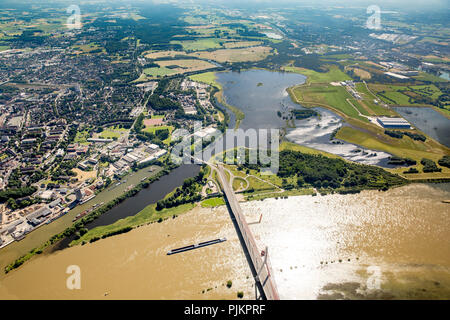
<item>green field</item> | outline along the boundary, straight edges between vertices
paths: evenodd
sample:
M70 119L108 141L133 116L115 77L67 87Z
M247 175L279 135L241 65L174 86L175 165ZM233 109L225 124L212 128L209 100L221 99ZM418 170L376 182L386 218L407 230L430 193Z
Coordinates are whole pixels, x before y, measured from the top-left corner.
M376 94L381 99L387 104L408 106L409 105L413 106L418 105L425 105L435 101L443 94L434 84L427 85L405 86L390 85L378 84L370 84L369 86L370 90Z
M155 77L160 77L176 73L178 71L169 68L163 67L153 67L151 68L147 68L143 70L143 71L146 76Z
M205 72L207 73L202 73L194 75L189 76L189 77L192 81L204 83L217 87L219 89L223 88L222 87L216 80L217 79L215 73L216 72Z
M163 141L163 143L168 144L170 143L171 139L171 135L174 129L174 127L172 126L151 126L147 127L147 126L141 131L155 134L157 131L167 129L169 130L169 137Z
M368 123L368 119L360 116L358 112L346 99L348 99L356 106L353 98L344 87L324 84L312 84L310 85L304 85L292 88L289 91L293 100L300 104L307 104L311 106L321 106L326 107L345 115L345 116L361 120Z
M303 68L288 66L283 68L285 71L303 74L308 77L307 82L310 83L326 83L344 81L348 80L352 80L352 78L342 71L336 66L330 66L328 72L319 72L312 70Z
M173 126L149 126L151 127L146 127L142 130L145 132L151 133L155 133L157 131L165 129L168 129L171 134L174 128Z
M417 80L423 81L436 82L447 82L447 80L425 72L420 72L418 76L414 76L413 78Z
M269 198L280 198L292 196L293 196L313 195L317 193L311 188L305 188L301 189L295 189L289 190L282 192L272 192L274 193L266 192L258 194L250 194L245 197L246 201L254 201L261 200Z
M280 146L279 149L281 151L285 150L289 150L298 151L307 154L318 155L322 155L326 157L333 158L337 158L341 159L342 158L338 156L327 152L314 149L296 144L291 142L285 141L283 141Z
M91 44L82 45L78 45L72 46L72 49L76 51L80 51L85 54L90 53L94 51L96 52L98 51L102 52L106 52L104 48L94 43L89 43Z
M104 131L100 133L99 137L103 139L114 139L114 138L118 139L121 135L120 133L115 131L109 130L104 130Z
M84 144L90 144L87 141L87 140L90 136L89 132L88 130L84 130L82 131L78 131L74 140L75 143Z
M233 190L235 191L239 190L243 188L246 188L247 184L245 180L244 179L239 177L235 177L233 180Z
M360 94L362 96L363 100L362 102L359 102L359 104L363 104L371 111L371 115L383 116L384 115L388 116L391 115L396 115L394 114L396 113L389 109L383 107L378 104L374 103L375 99L379 101L381 100L368 91L366 85L363 83L357 83L356 85L356 89Z
M210 208L220 206L225 205L225 202L223 198L221 197L213 197L215 198L210 198L205 200L201 202L201 206Z

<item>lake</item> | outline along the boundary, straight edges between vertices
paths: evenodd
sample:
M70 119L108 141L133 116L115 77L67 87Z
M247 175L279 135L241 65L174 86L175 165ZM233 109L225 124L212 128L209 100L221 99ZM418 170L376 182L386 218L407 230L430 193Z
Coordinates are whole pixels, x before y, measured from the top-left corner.
M277 116L277 111L284 111L291 108L303 109L303 107L293 102L285 89L293 86L303 84L306 80L305 76L293 73L275 72L264 70L250 70L241 72L217 72L217 81L222 84L225 101L229 104L237 107L245 113L245 118L241 121L240 128L246 130L251 128L258 129L281 128L286 127L286 121ZM367 149L342 141L334 145L330 139L332 132L343 125L342 119L336 114L329 110L322 108L313 108L320 113L320 117L316 117L295 121L296 128L287 128L286 138L295 143L341 156L346 159L360 163L378 165L384 167L393 167L387 164L391 155L385 152Z
M432 108L424 107L396 107L395 110L396 111L417 128L425 133L445 146L450 147L450 119L449 119Z
M292 86L302 84L306 81L306 77L302 75L293 73L273 72L265 70L249 70L241 72L220 72L216 74L217 80L223 87L223 93L225 101L230 105L235 106L245 113L245 117L240 124L240 128L246 130L250 128L261 129L279 128L284 126L285 122L277 116L277 112L282 108L283 104L293 108L299 108L298 104L294 104L287 93L286 89Z

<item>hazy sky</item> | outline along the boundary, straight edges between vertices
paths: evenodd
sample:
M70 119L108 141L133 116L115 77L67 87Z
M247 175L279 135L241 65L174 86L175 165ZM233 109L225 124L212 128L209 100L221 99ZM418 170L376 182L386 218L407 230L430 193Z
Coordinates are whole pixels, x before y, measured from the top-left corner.
M223 4L229 3L238 4L249 3L274 4L295 3L303 5L308 5L325 6L330 5L337 6L341 5L352 6L363 6L376 5L390 7L395 7L399 9L425 8L443 8L450 9L450 0L376 0L304 0L154 0L154 2L163 3L187 3L191 2L198 3L207 3L205 2Z
M409 11L412 10L440 10L440 13L450 12L450 0L0 0L0 3L19 3L26 2L31 3L35 2L42 3L89 3L102 2L106 3L110 2L128 4L138 3L173 4L202 3L217 4L223 6L230 5L230 7L248 7L254 4L257 8L259 3L261 8L270 6L271 7L306 6L324 7L331 6L358 7L367 7L370 5L378 5L383 10Z

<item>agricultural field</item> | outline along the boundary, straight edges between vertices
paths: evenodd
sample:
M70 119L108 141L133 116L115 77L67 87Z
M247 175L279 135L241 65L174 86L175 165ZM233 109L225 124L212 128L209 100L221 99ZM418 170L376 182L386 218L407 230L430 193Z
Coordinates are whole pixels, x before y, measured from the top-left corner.
M431 105L431 103L437 100L443 93L433 84L429 85L407 86L388 85L376 84L370 84L369 86L370 90L386 103L392 105L401 105L405 106L412 105L410 106L421 105Z
M234 35L236 34L236 31L232 29L225 26L219 26L212 25L208 26L191 26L186 28L186 29L191 32L189 33L198 37L212 37L217 36L215 37Z
M197 59L178 59L174 60L162 60L154 62L160 66L158 67L145 68L141 75L135 82L145 81L163 77L169 75L173 75L205 70L215 68L216 66L209 62Z
M171 74L181 74L189 72L199 71L209 69L215 68L216 66L209 62L201 60L195 59L182 59L178 60L163 60L154 62L162 68L169 69L175 72Z
M0 20L0 31L4 32L4 34L8 36L19 35L24 31L29 30L38 30L45 34L48 34L52 32L61 31L66 28L66 23L67 19L64 17L51 17L46 19L42 18L36 19L31 19L28 21L17 19L13 21ZM13 13L10 14L13 15Z
M72 53L77 54L87 54L98 53L102 53L106 52L104 48L94 43L90 43L92 44L82 45L76 45L72 46L72 49L75 51Z
M144 79L151 79L165 76L177 73L175 70L163 67L153 67L151 68L147 68L143 70Z
M356 76L357 76L361 79L366 80L371 79L371 75L370 72L367 71L359 68L349 68L349 70L352 70Z
M419 72L419 75L412 77L415 79L420 81L435 82L435 83L438 82L444 83L442 82L447 82L447 80L437 76L427 73L423 72Z
M156 60L156 59L167 58L175 58L176 56L185 55L187 54L183 51L177 51L171 50L169 51L148 51L143 53L143 54L146 58Z
M446 63L450 62L450 58L446 57L440 57L433 55L426 55L428 56L423 56L424 61L434 63ZM448 45L447 43L446 45Z
M258 46L262 44L262 42L258 41L238 41L236 42L228 42L224 43L223 47L227 49L238 48L251 47Z
M191 40L182 41L176 40L170 42L173 44L178 44L182 46L184 51L200 51L204 50L222 48L222 43L225 41L220 39L214 38L205 38L207 39L203 39Z
M222 63L229 62L227 63L242 62L246 62L259 61L264 59L272 53L272 48L263 46L257 46L259 47L254 47L235 49L222 49L213 51L203 52L195 52L188 55L203 59L213 60Z

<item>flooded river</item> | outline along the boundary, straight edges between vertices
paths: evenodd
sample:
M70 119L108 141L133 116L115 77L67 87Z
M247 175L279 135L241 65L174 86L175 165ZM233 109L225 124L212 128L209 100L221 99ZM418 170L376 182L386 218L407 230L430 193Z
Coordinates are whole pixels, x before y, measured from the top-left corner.
M450 119L446 117L437 111L432 108L422 107L396 107L395 110L416 127L442 144L450 148Z
M361 298L450 298L450 206L440 201L450 199L450 184L435 185L413 184L384 192L367 191L354 195L302 196L243 203L242 206L260 247L268 246L277 285L282 299ZM244 291L244 298L255 298L251 274L226 208L221 207L216 209L196 209L175 219L142 227L127 233L82 246L78 246L44 256L40 256L0 279L0 298L36 298L76 299L80 298L117 299L235 299L237 291ZM174 248L226 236L227 242L170 256L165 253ZM82 274L82 290L68 290L66 286L66 267L74 264L80 266ZM234 281L231 290L224 285L228 279ZM261 223L256 223L261 212L263 216Z
M313 108L320 113L320 117L313 117L308 119L298 120L295 121L296 128L291 128L287 129L286 139L295 143L319 150L325 151L342 157L348 160L369 165L375 165L392 168L396 166L388 164L391 154L381 151L368 149L349 143L335 139L332 141L331 137L334 131L343 126L343 120L336 114L324 108Z
M303 107L293 102L287 92L287 88L305 83L306 77L301 74L277 72L264 70L250 70L241 72L217 72L217 79L223 86L225 100L229 104L237 107L246 114L239 127L245 130L251 129L286 128L286 121L277 115L278 110L284 112L289 109L303 109ZM333 132L341 127L344 123L341 117L326 108L314 108L321 116L295 121L295 128L287 128L286 138L295 143L341 156L346 159L360 163L378 165L384 167L394 167L388 164L391 154L381 151L366 149L359 146L342 141L335 143L330 139Z
M242 203L243 209L260 249L268 246L275 279L282 299L356 299L375 298L392 299L415 298L450 298L450 205L441 201L450 199L450 184L413 184L384 192L368 191L352 195L303 196ZM38 256L6 275L0 275L0 299L236 299L238 291L244 291L244 298L255 299L254 285L249 266L226 207L213 209L197 208L174 219L141 227L126 233L81 246L77 246ZM304 82L305 77L299 75L253 70L240 73L218 73L218 81L224 85L226 102L242 109L247 116L241 123L241 128L278 128L285 124L275 113L283 107L301 107L293 104L286 92L287 87ZM288 131L288 139L317 148L325 145L327 151L349 157L358 162L365 162L367 157L353 152L354 145L331 145L328 137L336 127L341 125L339 118L328 110L321 110L322 117L296 122L298 128ZM164 196L186 177L196 175L197 168L173 173L112 210L97 220L95 226L108 224L135 213ZM228 241L203 248L168 256L168 250L223 237ZM81 273L81 290L68 290L66 268L72 265L80 266ZM382 162L386 155L378 152L371 160ZM32 234L44 236L43 229ZM232 280L232 288L225 286L228 280ZM16 249L10 250L9 255L17 255ZM262 221L257 223L262 212Z
M253 298L252 276L227 210L197 208L174 219L138 228L130 232L81 246L74 247L36 258L23 266L0 279L0 299L180 299L235 299L238 291L244 291L244 298ZM226 237L226 242L174 255L165 255L169 250L204 241ZM81 290L67 290L66 279L70 276L65 273L68 265L76 265L80 267L81 275ZM227 289L226 284L228 280L232 280L232 287Z

